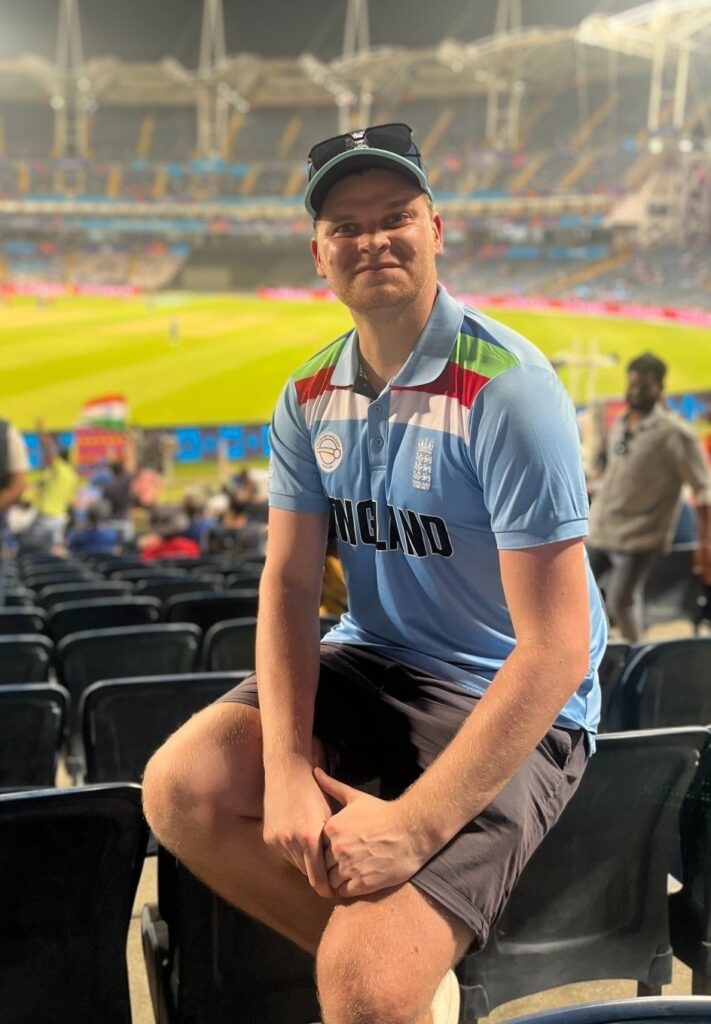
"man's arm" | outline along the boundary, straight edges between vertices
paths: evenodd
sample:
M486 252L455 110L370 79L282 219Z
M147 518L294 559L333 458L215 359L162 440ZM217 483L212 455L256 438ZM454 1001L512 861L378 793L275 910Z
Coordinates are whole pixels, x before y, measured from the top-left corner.
M677 462L682 477L693 489L697 505L697 514L699 539L694 561L694 570L702 579L705 584L711 585L711 472L702 447L697 437L689 430L679 430L671 435L672 453Z
M406 881L497 795L541 740L589 670L590 627L586 570L582 538L532 548L499 552L502 580L516 638L516 646L474 711L438 758L401 797L389 803L356 792L316 770L316 776L325 792L347 805L324 828L329 845L326 858L331 884L343 896L361 895Z
M328 802L313 779L312 743L314 704L319 672L319 606L325 554L328 515L270 509L267 558L261 581L257 637L257 678L263 732L265 781L264 818L265 842L280 849L308 878L314 888L323 896L333 896L327 880L321 845L322 826L331 813Z

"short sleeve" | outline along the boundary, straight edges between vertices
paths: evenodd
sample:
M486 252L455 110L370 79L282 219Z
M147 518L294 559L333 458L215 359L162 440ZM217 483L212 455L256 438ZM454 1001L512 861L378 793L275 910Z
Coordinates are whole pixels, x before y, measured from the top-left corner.
M501 550L533 547L587 535L588 502L575 411L567 394L551 367L520 365L503 373L488 383L477 396L472 411L470 453L490 518L497 545Z
M300 411L293 381L289 381L279 399L272 419L269 436L271 452L269 474L269 506L289 511L313 513L327 512L329 508L328 500L324 493L308 430Z
M29 460L27 448L24 439L18 430L13 426L9 424L7 434L8 456L8 469L10 473L26 472L29 468Z
M681 478L692 487L697 501L700 506L711 505L711 473L701 445L698 439L691 429L685 424L680 424L678 429L670 432L669 438L669 446L672 457L677 465Z

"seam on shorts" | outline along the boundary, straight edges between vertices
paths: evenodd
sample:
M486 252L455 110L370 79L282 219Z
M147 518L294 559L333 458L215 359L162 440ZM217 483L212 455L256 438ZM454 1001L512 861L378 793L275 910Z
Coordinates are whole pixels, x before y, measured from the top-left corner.
M488 937L489 927L481 912L465 895L445 881L433 871L425 867L410 879L411 883L420 889L451 913L470 927L483 947ZM472 921L462 917L462 903L465 903L471 914ZM427 879L428 875L439 883L436 887Z

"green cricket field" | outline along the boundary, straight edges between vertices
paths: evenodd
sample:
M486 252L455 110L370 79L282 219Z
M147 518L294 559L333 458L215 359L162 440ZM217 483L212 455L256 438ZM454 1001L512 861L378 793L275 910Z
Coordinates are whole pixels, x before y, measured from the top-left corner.
M213 424L267 421L277 396L291 370L350 326L347 312L336 302L312 300L278 301L246 296L173 294L122 299L70 297L42 301L16 297L0 307L0 357L4 371L0 378L0 415L29 431L39 416L49 429L75 427L82 404L92 398L116 392L127 397L132 422L144 427L184 424ZM496 309L493 315L530 339L551 358L604 364L598 369L568 367L560 371L575 400L582 402L593 395L614 397L622 393L625 362L642 351L652 351L669 363L668 392L711 389L711 338L708 330L675 324L573 316L556 312L536 313Z

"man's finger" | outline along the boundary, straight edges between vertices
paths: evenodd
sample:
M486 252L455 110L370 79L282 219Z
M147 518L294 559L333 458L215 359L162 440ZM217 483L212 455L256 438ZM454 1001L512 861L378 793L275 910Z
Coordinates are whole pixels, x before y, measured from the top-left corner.
M305 872L312 888L321 896L325 898L333 898L334 890L330 884L329 877L325 863L320 843L312 850L304 850L304 856Z

